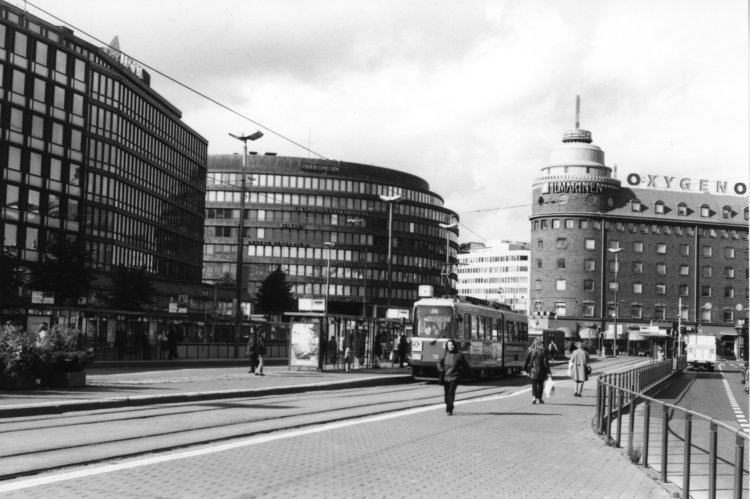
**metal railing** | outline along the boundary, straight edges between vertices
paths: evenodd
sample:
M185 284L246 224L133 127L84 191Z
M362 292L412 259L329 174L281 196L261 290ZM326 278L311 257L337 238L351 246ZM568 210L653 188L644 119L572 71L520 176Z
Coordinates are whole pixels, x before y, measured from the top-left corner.
M699 459L701 468L707 467L706 473L697 472L693 474L703 480L706 475L709 481L701 486L711 499L716 497L717 486L721 485L722 491L732 490L734 498L742 498L743 482L748 477L748 471L744 469L744 457L746 445L749 436L740 430L702 414L646 396L644 392L664 381L672 373L685 367L686 363L684 357L675 362L671 360L660 361L625 371L600 375L597 382L597 400L595 422L596 431L605 438L606 444L620 447L622 436L622 420L628 415L627 442L627 456L635 463L642 459L642 467L649 468L651 431L657 426L651 422L652 407L660 407L655 416L661 420L660 436L659 455L653 459L659 461L660 480L667 483L670 452L669 436L683 441L682 452L681 488L684 497L690 497L693 457L707 455L709 460ZM635 449L637 412L639 407L643 414L640 429L643 448ZM685 419L681 437L679 425L674 423L670 427L670 420ZM694 427L703 427L704 433L693 432ZM720 455L718 443L721 439L724 456ZM717 464L723 468L721 477L717 472ZM734 457L728 450L734 446ZM676 460L675 451L672 447L672 455ZM731 483L727 480L731 470ZM616 432L612 429L616 423Z

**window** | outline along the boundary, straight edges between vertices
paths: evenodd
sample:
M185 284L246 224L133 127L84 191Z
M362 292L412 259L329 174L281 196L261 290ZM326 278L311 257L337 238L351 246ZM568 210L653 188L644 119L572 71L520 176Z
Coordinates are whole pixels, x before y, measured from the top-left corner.
M723 322L727 323L731 323L734 321L733 314L733 310L731 309L724 309L723 312Z
M585 249L588 250L595 250L596 248L596 240L592 238L587 238L585 241Z
M566 280L564 279L560 279L556 280L556 290L559 291L565 291L566 289Z
M712 289L710 285L705 285L701 286L701 296L704 297L711 297L712 293Z
M634 212L640 212L641 210L641 205L640 201L636 200L632 200L631 203L631 210Z
M667 250L667 244L665 243L657 243L656 248L657 255L658 254L666 254Z
M538 241L537 239L537 249L543 249L543 240L539 239Z
M633 249L634 253L643 253L644 249L644 245L643 242L639 241L635 241L633 244Z
M584 219L580 219L582 220L579 220L579 229L588 229L588 223L589 221Z
M587 259L585 260L584 261L584 270L587 271L595 271L595 260L591 259Z
M654 309L654 318L658 320L663 320L666 318L665 313L665 306L661 305L656 305Z
M542 289L542 280L538 279L536 280L535 281L535 290L537 291L541 291Z
M657 283L655 287L656 294L659 295L665 295L666 293L666 286L665 284Z
M595 289L594 284L594 280L588 279L584 281L584 286L583 284L584 291L594 291Z
M543 230L547 229L548 225L548 221L546 220L541 220L540 222L540 226L542 230Z
M555 312L558 317L567 315L566 314L566 302L555 302Z
M733 287L725 287L724 290L724 297L727 298L734 298L735 295Z
M725 258L731 259L735 258L735 248L727 247L725 248L724 249L724 254Z
M536 269L541 269L543 268L542 259L536 259Z
M705 205L701 205L700 209L700 213L701 217L710 217L710 208L708 205L704 204Z
M642 318L642 305L640 304L632 304L631 307L631 317L634 318L638 318L638 319Z
M635 294L642 294L642 283L638 282L634 282L632 285L632 292Z
M666 264L664 263L657 263L655 269L656 267L656 271L657 275L666 275Z
M556 248L559 249L563 249L567 248L567 239L565 238L557 238L556 243Z
M585 317L593 317L594 315L594 303L592 302L583 302L582 305L582 315Z
M617 267L619 266L619 262L615 262L614 260L610 260L612 261L608 261L608 271L611 272L615 272L620 270Z
M701 312L701 320L710 322L711 320L711 309L702 309Z
M685 203L679 203L677 207L678 215L682 216L686 216L688 215L688 211L687 206Z
M633 273L637 274L641 274L643 271L643 263L641 262L633 262L632 271Z
M688 276L689 274L689 265L683 265L685 264L681 265L680 264L679 273L682 276Z
M659 201L658 200L655 204L655 213L658 214L664 214L665 212L665 206L663 202Z
M689 286L685 284L680 284L678 290L679 288L679 296L689 296Z
M683 256L689 256L690 254L690 246L687 244L680 244L679 248L680 250L680 255Z
M703 266L701 269L701 274L703 278L711 278L712 276L712 267L710 266Z
M619 285L618 281L609 281L608 284L608 289L611 291L618 291L619 289Z
M724 277L728 279L733 279L735 276L735 271L733 267L726 267L724 270Z
M732 214L732 210L730 206L724 206L722 209L722 217L725 219L731 218Z
M568 229L573 229L574 227L574 220L570 219L566 219L565 222L565 228Z
M555 229L559 229L561 226L561 221L558 219L553 219L552 222L552 228Z
M702 253L701 251L702 256L707 258L712 257L712 247L710 246L702 246Z
M556 268L561 269L565 269L566 267L566 260L563 258L558 258L556 262Z

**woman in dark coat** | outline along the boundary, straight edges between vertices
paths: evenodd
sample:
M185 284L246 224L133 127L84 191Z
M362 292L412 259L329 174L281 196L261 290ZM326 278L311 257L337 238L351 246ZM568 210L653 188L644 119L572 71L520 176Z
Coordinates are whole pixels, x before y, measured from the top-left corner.
M535 338L532 344L529 348L529 352L525 362L524 369L528 374L532 383L532 393L533 399L532 404L544 403L542 398L544 381L551 376L551 371L549 363L548 355L540 338Z
M453 339L449 339L445 344L445 351L438 361L437 366L441 382L443 384L445 405L447 414L452 416L454 405L455 395L461 373L469 373L470 367L464 356L458 349Z
M403 368L405 363L409 347L409 344L407 340L405 335L401 335L398 345L399 367Z

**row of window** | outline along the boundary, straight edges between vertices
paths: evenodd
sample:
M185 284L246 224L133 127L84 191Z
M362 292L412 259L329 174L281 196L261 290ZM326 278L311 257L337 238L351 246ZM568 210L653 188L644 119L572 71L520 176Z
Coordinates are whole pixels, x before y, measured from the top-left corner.
M468 276L473 275L478 275L501 274L516 273L520 272L527 273L529 269L529 267L525 265L520 266L505 266L501 267L479 268L474 267L470 268L460 267L457 270L457 274L465 276L461 278L462 282L503 282L501 281L481 281L476 279L489 279L491 278L473 278ZM493 277L492 279L525 279L522 277Z
M597 247L597 239L593 238L586 238L584 241L584 249L594 251ZM658 242L654 246L655 254L666 254L668 250L668 243ZM707 245L701 245L701 256L705 258L709 258L713 256L713 246ZM680 256L689 256L691 253L691 244L678 244ZM568 239L561 237L556 239L555 244L555 249L568 249ZM640 241L633 241L633 253L644 253L645 244ZM623 249L618 240L608 240L608 249L612 250ZM731 247L724 247L724 254L725 258L734 258L735 252L735 248ZM544 239L538 239L536 246L538 250L544 250Z
M513 261L527 261L529 257L528 254L512 254L514 255L491 256L466 256L462 255L459 261L463 264L490 263Z
M606 231L614 230L622 232L649 234L668 234L694 236L696 230L692 227L687 227L629 222L614 222L606 220L603 225ZM556 229L576 229L576 219L543 219L532 221L532 231L545 230L549 228ZM697 228L698 236L740 239L747 240L748 236L746 232L742 234L737 230ZM601 230L602 224L601 220L578 219L578 229L584 229Z
M199 280L201 276L201 269L199 265L187 263L162 255L156 255L142 250L114 244L89 240L84 243L90 264L94 269L107 272L111 272L120 266L132 268L141 268L148 272L171 278L192 281Z
M717 213L707 204L702 204L699 208L700 216L704 218L711 218ZM721 209L721 214L723 219L729 219L733 218L738 214L732 206L725 205ZM686 203L680 202L677 206L677 212L678 216L690 216L693 212ZM665 214L669 213L670 209L663 201L657 201L654 205L654 212L657 214ZM630 204L632 211L639 213L645 210L645 206L638 200L632 200ZM744 220L748 220L748 209L746 206L743 211ZM726 193L726 183L724 183L724 188Z
M583 262L583 270L587 272L592 272L596 270L596 261L593 259L585 259ZM633 274L642 274L644 271L644 263L639 261L633 261L630 269ZM667 275L667 264L662 262L657 262L654 266L655 273L658 275ZM713 267L708 265L701 266L701 277L705 278L709 278L713 277ZM678 270L680 276L690 276L690 265L686 264L679 264ZM735 278L735 268L727 265L724 269L723 277L730 279ZM619 271L620 262L610 260L608 263L608 272L614 272ZM568 261L564 258L557 258L555 261L555 268L560 269L565 269ZM535 268L539 270L543 269L543 259L536 259L535 264Z
M663 321L667 319L667 307L664 305L654 305L649 314L645 314L646 311L641 303L633 303L628 307L618 307L617 314L618 319L650 319ZM733 323L735 319L735 311L729 307L722 310L701 309L700 314L700 321L711 322L719 320L725 323ZM584 317L596 317L595 303L591 302L582 302L580 306L580 315ZM568 312L567 302L562 301L554 303L555 312L558 317L567 316ZM609 303L607 314L610 318L615 316L615 308L614 303ZM534 306L535 313L541 313L543 309L541 301L535 301ZM683 320L688 320L689 308L683 307L680 314Z
M351 180L305 176L264 174L248 175L247 180L252 187L273 187L289 189L319 190L368 195L394 195L394 186L388 185ZM436 206L443 206L443 201L437 196L424 192L399 187L397 191L407 200L417 203L429 204ZM241 179L241 173L219 173L215 172L208 175L208 185L224 185L240 187Z
M487 277L487 274L478 274L484 277L470 277L466 276L460 278L460 284L483 283L528 283L528 278L526 274L519 276L505 276L501 277L497 276L493 277Z
M555 279L555 291L566 291L568 286L568 279ZM666 295L667 287L665 283L654 283L654 293L657 295ZM590 292L595 291L595 280L588 279L583 281L583 290ZM689 290L690 288L688 284L678 284L678 296L689 296ZM632 294L643 294L643 282L632 282ZM733 298L735 294L734 288L730 286L724 286L724 298ZM712 285L701 285L701 296L711 296L712 290ZM619 291L619 281L608 281L608 289L611 291ZM543 282L540 278L535 281L535 290L540 291L543 289Z

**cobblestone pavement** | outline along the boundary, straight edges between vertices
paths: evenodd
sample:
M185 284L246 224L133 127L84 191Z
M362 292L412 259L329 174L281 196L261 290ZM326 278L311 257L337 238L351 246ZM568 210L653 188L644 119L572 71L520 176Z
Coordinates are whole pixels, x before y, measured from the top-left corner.
M179 452L112 463L81 468L75 477L68 471L2 483L0 493L5 497L261 497L350 498L459 496L470 497L644 497L667 498L672 494L623 457L621 450L605 446L590 428L595 405L595 384L588 382L582 398L572 397L572 381L557 382L556 394L543 405L531 405L528 387L517 390L514 395L494 396L479 400L458 402L453 416L446 416L442 405L292 431L281 432ZM32 485L36 479L39 485L10 490L14 486Z

